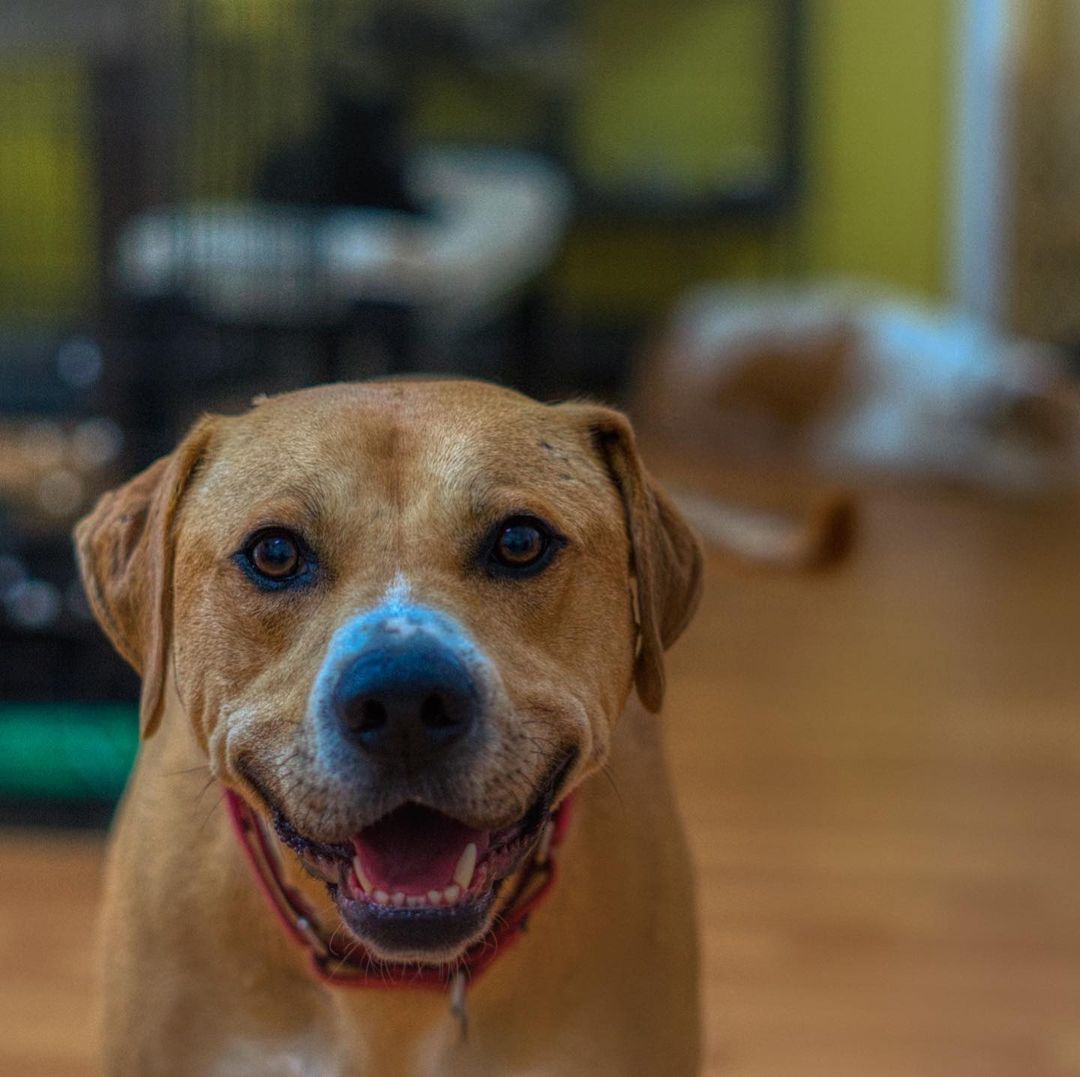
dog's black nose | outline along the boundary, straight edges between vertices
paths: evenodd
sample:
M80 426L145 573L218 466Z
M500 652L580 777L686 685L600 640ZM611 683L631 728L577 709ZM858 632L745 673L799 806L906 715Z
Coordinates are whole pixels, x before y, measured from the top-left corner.
M450 649L420 632L403 638L383 637L368 644L343 671L333 693L333 704L348 739L369 754L411 765L429 760L466 735L474 725L478 708L476 684L466 668Z

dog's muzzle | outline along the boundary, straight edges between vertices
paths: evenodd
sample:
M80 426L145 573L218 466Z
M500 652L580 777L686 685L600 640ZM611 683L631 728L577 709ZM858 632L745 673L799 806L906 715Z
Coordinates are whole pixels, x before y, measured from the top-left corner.
M514 818L486 820L463 807L457 795L494 736L489 717L500 684L492 664L456 619L429 607L403 602L388 602L342 626L332 639L312 693L310 716L320 763L358 809L355 829L328 845L297 831L282 811L275 812L278 837L298 855L306 868L327 884L346 927L379 960L445 961L455 959L490 928L504 880L520 874L553 826L552 816L577 756L571 745L553 748L546 773L538 774L530 799Z

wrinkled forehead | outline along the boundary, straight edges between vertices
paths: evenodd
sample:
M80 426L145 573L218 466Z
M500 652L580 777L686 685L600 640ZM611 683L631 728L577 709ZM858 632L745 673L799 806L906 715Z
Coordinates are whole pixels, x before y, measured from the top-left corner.
M602 465L593 452L587 432L578 428L558 410L504 390L479 384L434 382L356 386L332 386L272 399L225 424L191 495L192 508L211 508L216 520L232 529L255 525L261 515L300 524L331 520L359 524L395 518L402 528L447 511L477 519L520 511L538 512L569 532L588 527L591 518L618 516L618 502Z

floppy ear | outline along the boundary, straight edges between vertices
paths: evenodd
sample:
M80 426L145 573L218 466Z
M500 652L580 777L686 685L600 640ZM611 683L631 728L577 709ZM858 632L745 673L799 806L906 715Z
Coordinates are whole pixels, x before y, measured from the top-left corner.
M677 509L642 464L629 420L619 412L601 406L567 405L581 411L594 442L622 498L632 557L631 567L636 583L637 615L639 635L635 666L635 685L640 698L649 711L659 711L663 701L665 682L663 652L678 638L694 614L701 595L703 560L698 540Z
M143 738L153 733L159 721L171 634L173 581L174 517L192 474L203 453L213 429L213 419L202 419L173 453L157 461L126 484L103 495L90 513L75 528L75 544L84 587L94 614L116 649L141 674L140 727Z

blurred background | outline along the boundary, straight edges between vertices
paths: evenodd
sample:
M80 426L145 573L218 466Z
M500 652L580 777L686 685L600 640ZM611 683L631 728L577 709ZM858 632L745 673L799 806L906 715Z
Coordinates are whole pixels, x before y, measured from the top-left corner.
M1080 874L1080 736L1076 732L1076 470L1080 453L1080 5L1073 0L672 0L2 0L0 33L0 1071L25 1074L93 1073L88 942L104 833L136 747L136 680L93 624L76 577L69 531L98 495L168 450L202 410L242 410L253 396L326 381L423 372L487 377L547 400L586 394L630 409L652 462L709 539L729 508L782 515L811 546L822 506L849 499L860 522L854 554L825 573L747 574L713 543L704 611L672 659L670 751L701 874L709 1074L1080 1074L1080 934L1074 914Z

